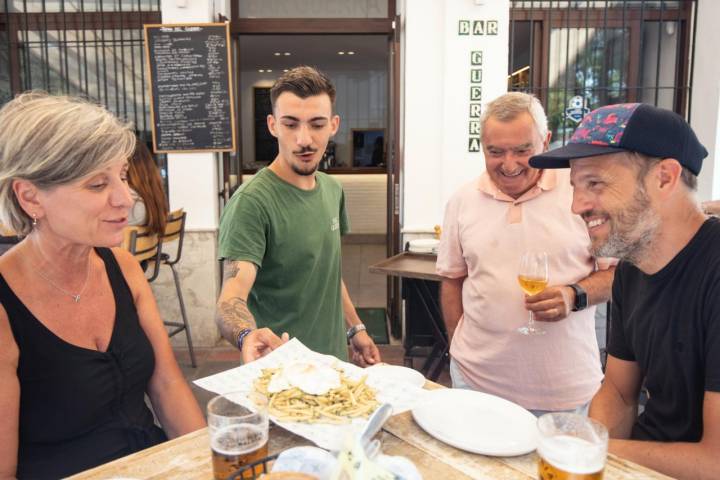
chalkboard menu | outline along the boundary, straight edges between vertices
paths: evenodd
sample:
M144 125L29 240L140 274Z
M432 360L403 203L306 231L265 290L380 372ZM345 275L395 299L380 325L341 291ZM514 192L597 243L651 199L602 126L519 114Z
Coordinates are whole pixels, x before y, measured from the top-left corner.
M235 116L232 89L232 66L230 48L229 23L211 23L207 24L189 24L145 25L145 41L151 88L151 108L154 151L158 153L173 152L192 152L209 151L214 152L235 151Z

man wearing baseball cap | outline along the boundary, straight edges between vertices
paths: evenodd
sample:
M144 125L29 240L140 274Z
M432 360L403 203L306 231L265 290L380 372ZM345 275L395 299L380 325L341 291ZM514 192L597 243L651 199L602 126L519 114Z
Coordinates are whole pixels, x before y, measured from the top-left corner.
M611 433L609 451L672 476L683 478L720 478L720 346L720 220L704 216L694 195L698 175L707 152L683 118L669 111L642 104L624 104L605 106L587 114L566 146L532 157L529 164L536 168L570 168L574 189L572 210L586 221L594 256L620 258L612 289L613 306L607 368L603 385L591 402L590 416L604 423ZM643 412L638 416L638 396L644 380L649 398Z

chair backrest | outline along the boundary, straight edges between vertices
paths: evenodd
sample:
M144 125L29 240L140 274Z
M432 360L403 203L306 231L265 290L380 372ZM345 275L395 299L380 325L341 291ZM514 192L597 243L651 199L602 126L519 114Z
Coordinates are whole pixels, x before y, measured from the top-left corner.
M142 264L152 262L153 269L152 274L148 277L148 281L152 281L158 276L159 270L160 259L162 252L162 243L156 234L152 233L148 227L144 226L132 226L125 229L122 247L126 249Z
M0 223L0 236L5 237L17 237L17 236L16 232L6 225L2 223Z
M184 232L186 216L185 210L181 208L169 213L166 224L164 234L162 237L162 242L167 243L178 239L178 243L175 256L171 259L166 254L164 262L168 264L175 264L180 260L181 256L184 237Z
M21 238L11 229L5 225L0 223L0 255L4 254L8 250L16 244L20 242Z

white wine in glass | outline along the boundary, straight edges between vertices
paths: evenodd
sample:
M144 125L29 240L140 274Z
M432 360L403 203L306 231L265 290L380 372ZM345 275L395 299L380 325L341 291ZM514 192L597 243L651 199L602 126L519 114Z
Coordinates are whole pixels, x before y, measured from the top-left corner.
M518 273L518 281L522 289L527 295L532 296L542 292L547 286L549 280L548 259L546 252L540 252L528 251L521 256L520 265ZM547 333L540 328L536 327L532 311L529 311L529 316L528 323L522 327L518 328L518 332L525 335L541 335Z

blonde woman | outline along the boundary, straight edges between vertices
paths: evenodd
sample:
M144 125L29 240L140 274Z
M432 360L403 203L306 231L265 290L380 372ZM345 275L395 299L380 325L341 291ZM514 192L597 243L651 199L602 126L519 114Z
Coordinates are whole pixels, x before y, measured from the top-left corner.
M127 183L128 162L137 142L131 129L102 108L77 98L26 92L0 109L0 209L4 223L26 238L0 258L0 418L0 477L57 478L72 474L203 427L205 420L177 365L150 288L137 261L128 252L111 247L120 243L132 201ZM153 423L153 416L143 400L147 393L162 429Z

